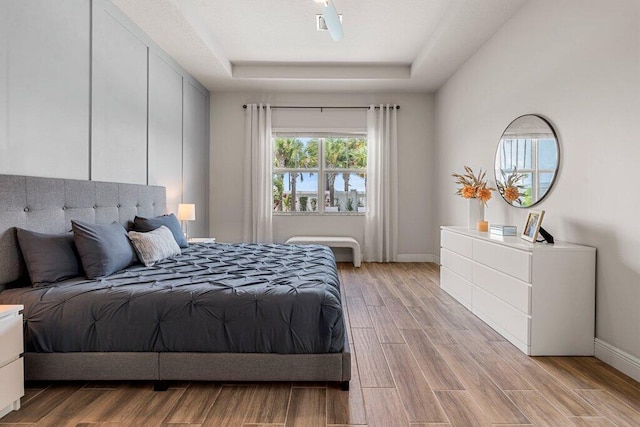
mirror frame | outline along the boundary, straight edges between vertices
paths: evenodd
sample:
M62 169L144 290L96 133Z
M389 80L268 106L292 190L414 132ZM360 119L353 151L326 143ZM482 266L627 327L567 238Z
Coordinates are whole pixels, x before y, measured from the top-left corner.
M504 198L503 194L499 192L502 200L510 206L520 209L528 209L537 205L543 201L551 192L558 178L560 172L561 158L560 141L554 127L551 122L541 115L533 113L529 114L524 114L519 116L512 120L504 130L501 135L496 149L496 153L494 157L494 178L497 184L498 178L495 165L496 159L500 152L501 142L507 129L516 121L524 117L533 116L543 121L548 126L552 133L556 143L557 157L557 163L555 172L552 180L546 193L532 204L525 206L521 206L515 205Z

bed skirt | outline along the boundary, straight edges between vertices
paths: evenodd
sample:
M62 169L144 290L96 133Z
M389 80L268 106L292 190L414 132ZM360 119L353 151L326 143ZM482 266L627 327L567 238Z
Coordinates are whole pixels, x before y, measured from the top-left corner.
M344 350L339 353L313 354L230 353L198 353L116 352L24 353L25 379L31 381L83 380L87 381L128 380L141 380L164 381L176 380L191 381L248 381L252 382L273 381L307 381L348 382L351 377L351 354L346 333Z

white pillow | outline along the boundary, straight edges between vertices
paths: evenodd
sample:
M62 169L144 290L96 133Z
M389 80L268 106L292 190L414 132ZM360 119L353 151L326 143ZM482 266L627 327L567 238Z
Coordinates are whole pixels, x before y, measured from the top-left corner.
M147 267L152 266L157 262L167 258L181 254L181 250L177 243L170 229L165 226L162 226L150 232L142 232L130 231L128 235L141 262Z

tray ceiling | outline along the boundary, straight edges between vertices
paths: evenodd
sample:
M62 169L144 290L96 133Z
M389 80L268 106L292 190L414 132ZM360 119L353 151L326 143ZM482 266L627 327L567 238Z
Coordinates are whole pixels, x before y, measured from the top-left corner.
M434 92L524 4L525 0L332 0L338 11L343 15L344 39L335 43L327 33L316 31L315 15L320 12L320 6L312 0L232 0L112 0L157 43L193 75L212 91L261 90L309 91L348 90Z

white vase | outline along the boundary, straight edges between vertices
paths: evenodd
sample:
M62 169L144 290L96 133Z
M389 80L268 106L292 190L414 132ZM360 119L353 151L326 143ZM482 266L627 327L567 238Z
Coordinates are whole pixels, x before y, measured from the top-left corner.
M484 206L479 200L475 198L470 198L472 199L468 199L468 229L476 229L478 222L484 220Z

